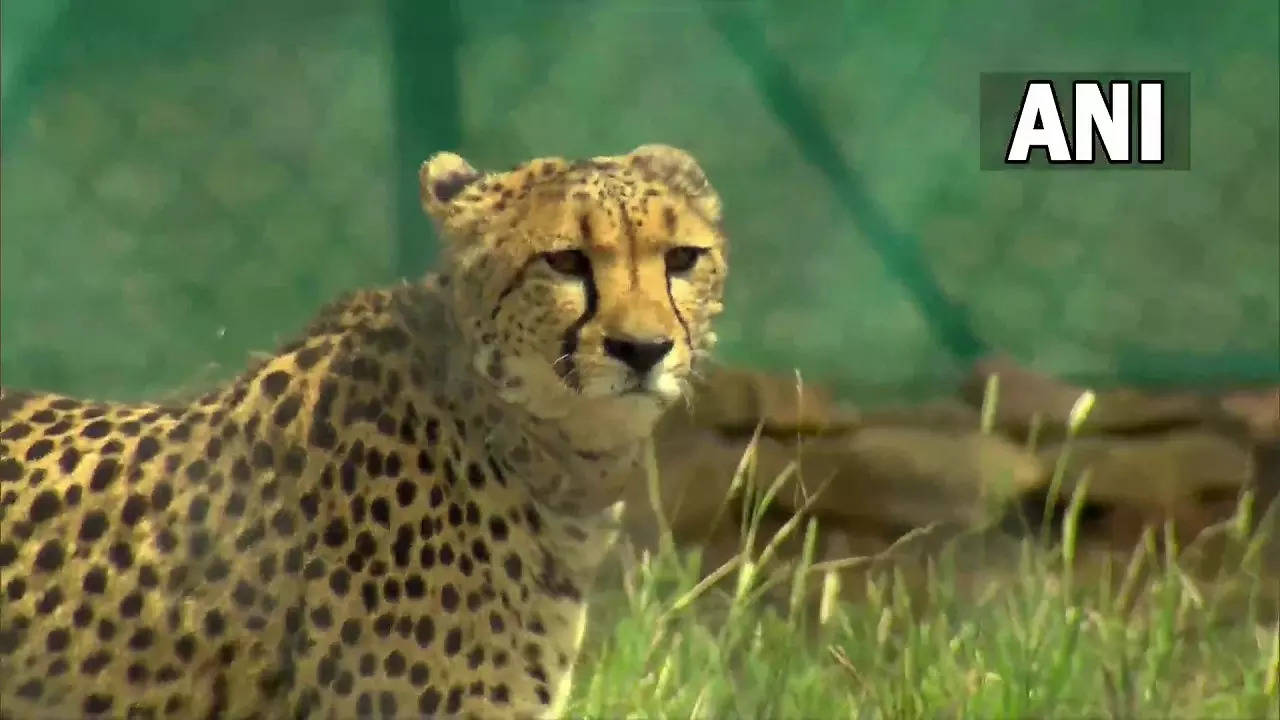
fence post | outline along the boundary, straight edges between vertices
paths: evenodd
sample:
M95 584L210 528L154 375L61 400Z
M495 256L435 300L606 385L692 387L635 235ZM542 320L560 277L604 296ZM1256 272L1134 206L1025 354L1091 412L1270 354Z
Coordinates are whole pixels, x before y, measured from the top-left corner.
M434 232L420 207L417 174L418 167L431 153L441 150L456 150L461 142L457 61L460 31L455 0L388 0L387 11L391 42L392 134L395 235L394 270L397 276L415 278L426 270L434 256Z

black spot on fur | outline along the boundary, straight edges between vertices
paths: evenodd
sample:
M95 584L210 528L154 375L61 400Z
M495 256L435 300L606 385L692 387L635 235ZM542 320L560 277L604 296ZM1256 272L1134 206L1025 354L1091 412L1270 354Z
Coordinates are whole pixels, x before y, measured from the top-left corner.
M37 494L30 505L28 513L28 521L37 524L41 523L53 517L61 510L62 500L56 492L51 490L45 490Z
M434 623L429 616L423 615L418 620L413 629L414 638L419 648L425 650L430 646L435 636L435 628Z
M286 372L282 370L276 370L263 376L260 381L260 387L263 393L271 398L277 398L286 390L290 382L290 375Z
M92 542L101 537L106 531L106 513L99 510L91 510L84 514L84 518L81 522L81 533L79 533L79 539L83 542Z
M89 490L96 492L101 492L111 485L116 479L118 475L119 466L117 461L112 458L106 458L98 462L91 476L89 484Z
M479 178L479 174L462 172L454 172L445 177L435 181L432 185L431 190L436 200L441 203L449 203L461 193L466 187L474 182Z
M279 427L285 427L291 423L297 415L301 407L301 398L295 394L287 397L277 405L273 415L273 422Z
M34 565L37 570L52 573L61 567L65 558L65 549L61 540L55 538L46 541L36 553Z
M65 474L69 475L75 470L79 463L81 458L81 454L75 447L66 447L60 455L58 463L60 471Z

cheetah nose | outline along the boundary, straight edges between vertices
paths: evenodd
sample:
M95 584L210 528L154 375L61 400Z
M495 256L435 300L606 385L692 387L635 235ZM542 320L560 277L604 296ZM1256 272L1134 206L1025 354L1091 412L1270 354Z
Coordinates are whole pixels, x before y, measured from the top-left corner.
M606 337L603 344L604 352L627 365L638 374L643 375L656 365L672 348L674 343L668 339L645 341Z

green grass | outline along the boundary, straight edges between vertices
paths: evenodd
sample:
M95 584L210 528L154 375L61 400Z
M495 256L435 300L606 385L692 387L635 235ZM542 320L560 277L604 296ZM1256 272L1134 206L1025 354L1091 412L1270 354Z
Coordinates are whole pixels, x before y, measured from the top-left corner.
M769 538L757 537L765 507L783 479L755 488L747 459L734 485L746 495L741 548L722 568L701 568L698 551L677 550L667 535L656 552L623 553L619 571L603 582L568 710L573 717L612 718L1053 718L1265 718L1278 716L1276 578L1264 569L1267 534L1277 526L1277 506L1258 518L1249 493L1243 494L1236 515L1180 548L1170 527L1148 531L1128 556L1097 551L1078 536L1083 485L1072 494L1064 521L1053 532L1015 538L992 531L960 532L923 552L910 551L930 533L914 532L877 557L814 562L818 521L798 517ZM800 552L777 552L786 541Z
M628 588L614 604L597 614L593 637L576 678L571 715L586 717L750 717L755 718L1066 717L1257 718L1277 716L1277 652L1274 626L1263 622L1256 579L1240 571L1247 610L1237 615L1214 606L1223 599L1169 564L1127 608L1122 587L1072 588L1060 555L1027 544L1018 571L971 598L957 593L947 554L930 567L923 598L901 570L888 569L868 577L864 600L836 602L815 619L807 602L794 607L734 598L732 589L711 588L687 604L697 578L695 555L655 557L627 571ZM1153 558L1139 551L1135 565Z

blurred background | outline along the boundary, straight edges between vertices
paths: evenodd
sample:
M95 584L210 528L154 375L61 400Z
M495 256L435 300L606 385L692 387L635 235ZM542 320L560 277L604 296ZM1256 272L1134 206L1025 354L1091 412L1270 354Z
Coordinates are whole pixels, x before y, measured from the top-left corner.
M1103 386L1214 387L1280 380L1280 206L1278 12L1275 1L1127 3L1002 0L894 4L862 0L633 2L236 0L4 0L0 360L5 384L124 400L215 381L237 372L251 351L268 350L297 332L321 303L344 290L421 274L433 262L434 238L417 205L416 166L432 151L453 148L480 166L499 170L534 156L614 154L654 140L682 146L697 156L724 197L734 257L720 355L730 363L787 373L793 368L865 404L949 394L976 356L1002 352L1035 370ZM992 172L979 170L977 99L981 71L1189 71L1192 103L1191 171Z

